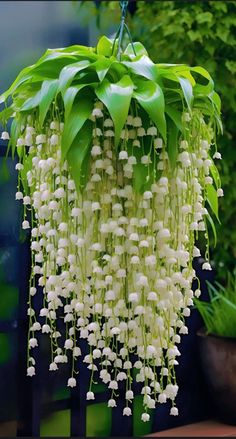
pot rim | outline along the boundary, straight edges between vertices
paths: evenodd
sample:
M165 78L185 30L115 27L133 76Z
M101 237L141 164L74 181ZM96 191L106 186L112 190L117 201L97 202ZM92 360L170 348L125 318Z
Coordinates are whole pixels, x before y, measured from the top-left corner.
M197 332L197 336L205 338L207 337L216 339L224 341L233 343L234 345L236 342L236 337L232 337L222 336L218 334L211 333L207 333L206 328L207 327L201 327Z

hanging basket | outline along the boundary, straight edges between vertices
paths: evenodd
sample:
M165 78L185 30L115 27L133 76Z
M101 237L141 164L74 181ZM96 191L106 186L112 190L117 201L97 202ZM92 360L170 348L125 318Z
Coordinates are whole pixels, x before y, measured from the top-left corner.
M170 64L153 64L141 42L129 44L122 53L116 42L102 36L96 48L76 46L46 51L36 64L24 69L0 99L7 105L0 114L3 125L12 118L10 137L5 130L1 137L9 140L9 149L20 158L16 168L19 172L16 199L23 202L24 217L22 225L23 229L31 228L32 267L29 292L29 337L27 375L32 376L37 372L34 357L40 331L51 339L50 371L56 371L62 363L71 362L71 371L67 385L75 387L78 362L84 361L91 372L91 382L86 399L94 399L92 385L99 377L110 389L109 407L115 407L121 381L126 383L126 401L124 405L124 415L130 416L133 396L132 381L139 382L144 406L143 421L149 421L149 409L155 408L157 404L171 400L171 415L178 415L175 399L178 389L175 376L181 335L188 332L185 320L189 315L194 295L192 284L195 274L192 265L193 258L201 254L194 241L202 231L206 244L204 269L210 270L208 227L215 233L213 218L218 218L218 197L223 194L217 169L212 159L221 157L216 147L216 132L221 131L220 100L210 76L204 68ZM87 339L88 351L86 357L81 358L80 339ZM42 308L38 314L33 310L37 295L41 296ZM114 54L119 49L118 59Z

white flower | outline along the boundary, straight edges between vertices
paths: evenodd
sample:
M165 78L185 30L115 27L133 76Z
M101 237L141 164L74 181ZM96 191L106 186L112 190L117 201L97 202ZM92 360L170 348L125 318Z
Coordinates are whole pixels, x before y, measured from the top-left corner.
M20 200L23 199L23 193L19 191L17 193L16 191L15 198L16 200Z
M17 147L24 146L25 142L23 138L18 138L17 141L16 147L17 145Z
M132 412L130 408L129 407L125 407L123 410L123 415L126 416L131 416L132 414Z
M138 302L139 298L137 293L130 293L129 296L128 300L131 302Z
M213 156L214 159L220 159L221 161L222 158L221 153L217 152L215 152Z
M194 293L197 298L199 298L201 294L201 293L200 289L196 289Z
M117 377L117 381L122 381L127 379L127 376L125 372L120 372L118 373L116 379Z
M101 147L97 145L94 145L91 150L91 155L94 157L101 155L102 153Z
M36 338L33 338L29 339L29 347L32 348L37 347L38 346L38 342Z
M136 127L141 127L142 125L142 121L140 117L134 117L133 120L133 126Z
M66 340L64 345L65 349L72 349L73 347L73 340L69 339Z
M104 125L103 123L104 127L113 127L113 121L109 118L108 118L104 120Z
M138 140L134 140L133 142L133 146L136 147L140 148L141 146L140 141Z
M151 163L151 160L149 156L147 155L145 155L141 157L141 163L147 165Z
M92 110L92 116L96 117L98 118L103 117L103 111L102 113L101 109L97 108L94 108L93 112Z
M172 407L170 411L170 415L177 416L178 416L178 408L176 407Z
M77 357L81 355L81 349L78 347L74 347L73 350L73 357Z
M141 275L138 280L137 283L137 285L142 286L148 286L148 278L146 276L142 275Z
M108 399L108 407L112 407L112 408L117 406L116 401L114 399L110 399L109 401Z
M137 129L137 134L140 138L141 137L145 136L146 133L144 128L140 127Z
M28 221L26 220L22 222L22 228L25 229L29 229L30 227L30 225Z
M157 134L157 128L154 126L150 126L152 127L149 127L147 131L147 135L156 136Z
M42 144L46 142L46 136L45 134L41 134L36 136L36 141L35 141L37 145L40 144Z
M53 371L58 370L58 367L56 363L54 362L52 362L49 366L49 371Z
M128 156L127 151L120 151L119 155L119 159L122 160L127 160L128 158Z
M59 141L59 136L57 134L53 134L50 139L50 144L54 146L58 145Z
M224 195L223 189L222 188L218 188L217 191L217 196L219 197L223 197Z
M51 331L51 329L49 325L48 324L44 324L42 327L42 333L50 333ZM40 315L42 315L41 313Z
M68 379L67 385L68 387L72 387L72 388L76 386L76 379L72 377Z
M157 149L161 149L163 145L163 140L161 138L158 138L154 139L154 147Z
M148 422L150 419L150 415L147 413L143 413L141 416L141 420L144 422Z
M119 389L118 388L118 384L117 381L113 380L111 381L110 382L108 388L115 390Z
M24 168L24 167L21 163L17 163L15 166L15 169L19 171L23 170Z
M164 393L160 393L158 397L158 402L161 403L165 403L167 399L167 395Z
M31 366L27 368L27 376L30 376L31 377L35 375L35 367Z
M132 390L128 390L127 392L126 390L125 398L128 400L130 400L134 398L134 395Z
M95 398L94 393L90 391L88 392L87 392L86 396L86 400L94 400Z
M56 121L52 121L50 124L50 129L55 130L59 130L59 122Z
M135 265L140 263L140 260L138 256L132 256L130 262L130 263Z
M39 322L35 322L32 327L31 326L32 331L37 331L41 329L41 324Z
M152 198L152 196L153 196L151 191L146 191L145 193L144 191L143 198L147 200Z
M4 130L1 134L1 139L4 140L9 140L9 133L5 131Z
M202 264L202 270L212 270L212 268L210 264L211 263L206 262Z

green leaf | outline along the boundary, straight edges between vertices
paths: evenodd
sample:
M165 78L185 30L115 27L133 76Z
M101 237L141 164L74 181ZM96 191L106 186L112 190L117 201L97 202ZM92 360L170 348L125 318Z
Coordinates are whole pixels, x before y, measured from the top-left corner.
M50 106L52 102L55 97L58 87L58 81L57 79L55 80L47 80L43 82L42 87L40 91L39 115L39 122L42 127L43 124L46 116Z
M214 163L210 166L210 171L217 189L221 187L221 180L220 175L218 169Z
M99 39L96 50L99 55L103 55L109 57L111 56L112 52L113 41L105 36L103 36Z
M205 216L206 218L209 222L211 226L213 232L214 240L214 247L216 247L217 241L217 235L216 230L213 219L211 217L209 213Z
M77 191L80 192L86 181L86 175L84 175L87 169L88 171L88 159L90 155L88 155L90 145L91 147L92 133L92 121L87 120L83 126L77 134L68 152L67 157L69 167L76 186Z
M98 83L89 83L91 84L86 83L84 84L80 84L69 87L65 92L63 96L64 107L65 111L65 120L67 120L70 114L75 98L79 91L88 86L96 85Z
M126 54L132 57L142 55L148 56L148 53L142 43L138 42L133 42L133 44L131 43L128 44L124 52ZM134 47L136 55L134 54L133 47Z
M134 188L136 192L141 193L143 192L143 187L147 179L148 173L148 166L146 166L141 163L137 163L137 164L133 166L133 180Z
M180 132L183 132L184 128L183 130L182 117L182 113L173 107L168 105L165 106L165 111L169 117L170 117L177 127Z
M170 117L167 117L167 148L169 160L171 165L172 169L175 167L178 154L178 139L179 131L178 127Z
M34 96L29 98L25 101L23 105L20 109L20 111L28 111L39 106L41 97L41 90L39 90Z
M115 145L117 146L119 142L122 129L125 123L127 118L133 91L133 83L128 75L125 75L119 82L115 83L111 83L105 78L95 91L97 96L104 104L108 110L114 123L115 131Z
M137 79L135 84L137 86L133 95L148 114L157 127L163 138L166 142L166 121L164 112L165 108L164 96L161 87L153 81L149 80L149 82L141 79Z
M148 79L156 81L158 77L158 73L157 67L151 60L148 56L144 55L140 56L138 56L131 61L123 61L122 64L129 68L131 71L137 75L143 76Z
M62 159L65 159L70 148L76 136L88 118L91 114L93 108L93 104L91 100L83 98L76 100L73 105L70 113L64 127L62 138L61 151L62 149Z
M97 74L100 81L102 81L106 75L109 69L113 63L114 61L110 59L103 57L105 58L101 58L94 63L92 64L92 68L95 68Z
M59 77L59 85L58 89L62 92L62 96L73 80L76 74L82 70L86 69L90 64L90 61L86 60L83 60L76 63L65 66L62 70Z
M10 132L10 137L9 146L11 147L12 153L12 157L14 157L14 155L16 147L17 140L20 135L21 121L16 118L14 118L11 125Z
M211 185L207 184L209 185L206 185L206 190L207 200L212 210L212 211L220 223L218 215L218 201L217 192L215 188Z
M179 76L178 79L180 83L188 108L191 114L192 109L193 97L193 91L192 86L190 82L187 78L184 78Z

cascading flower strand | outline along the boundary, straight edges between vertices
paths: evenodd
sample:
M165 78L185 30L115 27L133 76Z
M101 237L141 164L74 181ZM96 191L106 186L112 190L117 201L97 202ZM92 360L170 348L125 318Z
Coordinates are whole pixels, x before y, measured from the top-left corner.
M189 104L186 81L194 89L195 81L186 65L180 74L177 66L155 66L144 52L135 57L128 52L120 63L104 57L101 39L96 50L79 47L55 52L53 57L70 62L73 57L74 64L65 65L59 73L51 52L33 67L36 75L42 75L49 65L55 65L55 78L43 81L41 89L27 101L20 99L24 86L18 81L18 98L13 99L12 107L17 114L10 138L12 148L16 147L19 158L16 168L19 172L16 199L22 201L24 209L23 229L31 228L32 267L29 292L29 337L27 374L32 377L36 371L34 352L38 345L38 332L47 334L51 342L50 371L56 371L61 363L70 362L71 370L67 385L74 388L77 384L77 361L85 362L92 375L86 399L95 399L91 384L99 377L110 389L109 407L115 407L121 381L125 382L125 403L123 415L132 415L133 381L140 383L144 411L141 418L145 422L150 419L149 409L154 409L158 403L171 402L170 415L179 415L175 400L178 391L175 370L180 353L178 348L182 335L188 332L185 320L190 314L194 295L199 296L200 290L192 291L192 282L196 275L192 265L193 258L201 255L194 242L202 231L207 243L203 269L210 270L208 227L213 224L208 208L217 216L217 197L224 195L213 159L222 158L215 145L215 124L220 123L217 115L218 95L211 91L213 101L212 114L205 110L201 98L202 89L197 89L194 101L202 103L190 109L179 100L178 105L170 109L168 99L168 82L180 77L183 97ZM161 87L149 76L154 74L154 67L166 83L166 109L160 101ZM96 94L80 95L94 66L97 70L91 82ZM43 305L39 313L35 311L34 304L37 294L41 297ZM87 339L88 351L83 359L81 355L81 339ZM204 69L195 71L211 80ZM165 135L165 110L169 137ZM8 139L8 132L2 132L2 139ZM88 73L80 73L81 68L88 69ZM33 87L27 79L25 86Z

